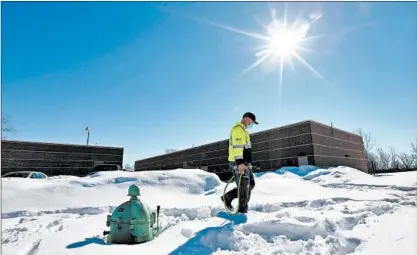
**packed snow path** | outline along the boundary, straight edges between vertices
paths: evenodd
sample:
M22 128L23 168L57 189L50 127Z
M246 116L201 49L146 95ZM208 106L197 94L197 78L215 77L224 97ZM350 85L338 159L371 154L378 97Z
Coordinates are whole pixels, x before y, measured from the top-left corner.
M104 172L82 178L66 176L55 177L48 180L2 179L2 254L12 255L67 254L171 254L347 254L390 254L412 255L417 254L417 227L417 172L412 172L382 175L374 177L350 168L340 167L331 169L304 170L300 169L257 174L256 183L247 217L236 218L233 226L222 216L223 206L219 198L223 191L224 185L216 175L199 170L183 170L143 172ZM151 207L162 206L160 220L163 230L159 237L148 243L137 245L108 245L99 237L104 230L109 230L105 225L107 215L117 206L128 199L127 188L135 182L141 189L142 197Z

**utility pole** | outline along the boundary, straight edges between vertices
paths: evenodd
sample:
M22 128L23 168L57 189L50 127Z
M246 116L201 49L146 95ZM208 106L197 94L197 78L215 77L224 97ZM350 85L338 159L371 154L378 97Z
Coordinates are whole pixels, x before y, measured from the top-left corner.
M333 126L333 122L331 122L331 127L330 128L331 134L333 137L334 133Z
M89 145L89 141L90 133L91 129L88 127L87 126L85 130L87 131L87 145Z

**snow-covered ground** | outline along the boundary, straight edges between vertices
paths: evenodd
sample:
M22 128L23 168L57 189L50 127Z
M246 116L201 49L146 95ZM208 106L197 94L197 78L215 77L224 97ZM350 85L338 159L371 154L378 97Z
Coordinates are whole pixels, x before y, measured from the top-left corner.
M309 170L292 168L257 175L247 218L231 226L228 221L218 215L224 208L219 198L225 185L216 175L199 170L184 170L141 172L103 172L84 178L65 176L54 177L48 180L2 179L2 254L12 255L69 254L153 254L171 255L178 254L329 254L388 254L417 255L417 172L411 172L381 175L374 177L351 168L339 167L338 168ZM152 207L162 206L160 220L163 231L154 241L138 245L107 245L99 237L105 229L106 217L116 206L129 199L127 192L128 187L135 182L141 189L142 198Z

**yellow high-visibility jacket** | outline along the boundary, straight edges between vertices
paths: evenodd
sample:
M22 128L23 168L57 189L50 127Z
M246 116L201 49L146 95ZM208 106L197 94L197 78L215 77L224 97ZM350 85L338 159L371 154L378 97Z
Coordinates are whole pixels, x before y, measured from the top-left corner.
M249 134L246 128L241 122L237 122L232 128L230 135L229 144L229 153L228 162L234 162L238 165L244 163L252 163L251 147L251 143Z

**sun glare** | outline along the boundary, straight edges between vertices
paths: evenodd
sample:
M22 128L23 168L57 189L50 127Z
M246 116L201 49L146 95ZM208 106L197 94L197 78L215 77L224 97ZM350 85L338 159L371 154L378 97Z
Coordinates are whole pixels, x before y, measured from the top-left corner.
M297 51L298 47L301 42L302 38L293 30L285 28L283 24L280 24L277 20L270 23L268 30L268 35L269 33L268 43L266 47L270 54L272 54L276 57L284 57L286 58L292 56Z
M294 71L293 59L297 60L304 66L320 78L325 80L323 76L318 72L303 58L302 53L311 50L305 45L313 36L309 35L311 25L319 20L323 17L323 13L317 11L308 15L302 20L300 15L292 22L287 22L287 2L285 6L282 19L278 19L276 9L269 8L271 19L266 25L257 20L263 29L263 33L251 32L225 25L202 19L201 17L189 17L196 21L205 23L219 28L250 37L259 40L261 44L256 46L255 60L252 64L242 71L241 75L261 65L266 68L263 70L269 70L276 68L279 72L279 79L278 86L279 90L278 101L281 101L283 82L284 69L287 63ZM282 106L279 102L279 108Z

